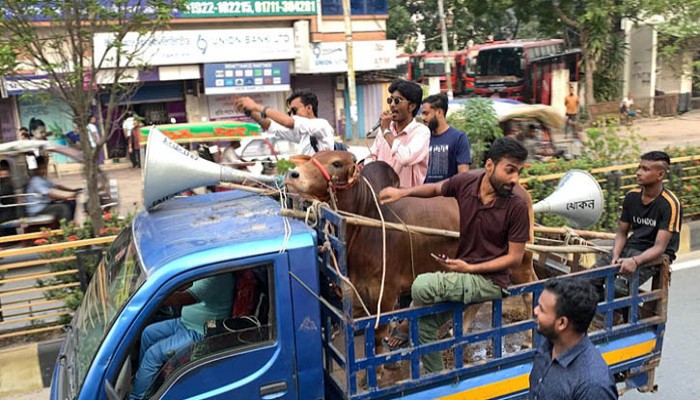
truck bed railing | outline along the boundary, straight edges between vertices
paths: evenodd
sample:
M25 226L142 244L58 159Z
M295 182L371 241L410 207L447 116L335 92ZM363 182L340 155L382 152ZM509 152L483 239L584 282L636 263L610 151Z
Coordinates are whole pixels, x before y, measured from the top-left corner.
M408 396L414 393L436 397L448 388L451 394L464 391L478 397L481 390L489 390L490 398L527 398L528 380L534 350L530 347L513 349L513 341L519 337L527 338L529 332L536 333L536 323L531 316L521 321L504 318L504 299L493 300L480 311L488 322L488 326L463 334L462 314L466 306L460 303L444 303L383 313L379 319L379 327L406 319L409 325L409 346L389 352L375 346L376 316L353 317L353 291L337 273L347 276L345 237L346 221L338 214L323 208L318 229L320 240L329 242L336 256L337 270L329 251L320 253L322 286L322 296L328 301L322 302L323 344L327 391L346 399L390 398ZM620 384L620 391L637 388L643 391L654 390L653 371L659 362L665 327L669 273L668 263L661 263L649 290L639 290L639 269L629 281L630 296L614 299L614 281L618 267L611 266L579 272L569 275L606 280L606 299L598 305L599 321L589 331L590 338L598 346ZM420 317L444 312L452 313L452 335L431 343L420 344L418 338L418 321ZM437 351L445 352L452 359L442 372L428 374L421 370L420 356ZM544 281L509 287L510 297L530 296L533 308L544 287ZM475 347L487 355L476 361L464 360L465 352ZM535 347L544 340L539 334L534 334ZM384 370L382 378L377 372L380 368ZM331 233L324 227L332 226Z

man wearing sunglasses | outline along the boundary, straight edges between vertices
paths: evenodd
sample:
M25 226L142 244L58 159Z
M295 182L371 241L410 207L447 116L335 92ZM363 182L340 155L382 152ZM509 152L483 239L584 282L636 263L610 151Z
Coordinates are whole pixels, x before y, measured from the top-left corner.
M235 101L236 109L244 112L260 124L263 129L281 138L289 140L299 144L301 148L301 154L312 156L320 150L334 150L334 131L328 121L318 117L318 99L314 93L305 89L293 91L286 101L289 110L287 113L258 104L249 97L238 97Z
M401 187L411 187L423 184L427 173L430 135L430 130L424 124L418 123L415 119L421 103L423 93L421 87L416 83L404 80L395 80L388 89L390 96L386 99L390 109L383 112L380 117L382 134L377 136L370 150L377 161L383 161L389 164L398 174Z

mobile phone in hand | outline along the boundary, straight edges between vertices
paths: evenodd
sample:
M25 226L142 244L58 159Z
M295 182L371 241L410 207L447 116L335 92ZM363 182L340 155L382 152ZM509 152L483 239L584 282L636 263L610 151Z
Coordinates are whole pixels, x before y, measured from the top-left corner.
M446 255L441 253L439 254L430 253L431 257L433 257L436 261L441 262L445 262L448 258Z

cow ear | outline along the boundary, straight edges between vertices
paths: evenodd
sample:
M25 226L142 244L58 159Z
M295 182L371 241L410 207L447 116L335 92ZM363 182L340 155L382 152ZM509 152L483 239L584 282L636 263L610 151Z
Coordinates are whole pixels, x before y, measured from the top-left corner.
M348 172L348 183L353 183L357 177L356 176L356 171L358 167L353 163L354 164L349 165Z

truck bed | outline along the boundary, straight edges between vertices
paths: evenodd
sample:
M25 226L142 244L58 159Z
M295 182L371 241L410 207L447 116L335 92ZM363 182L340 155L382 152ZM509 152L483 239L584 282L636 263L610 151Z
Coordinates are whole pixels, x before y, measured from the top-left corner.
M321 254L321 276L327 283L340 287L345 295L340 298L335 290L325 290L322 300L323 344L326 392L336 398L350 399L411 398L483 398L514 399L527 398L534 350L525 339L527 331L534 332L535 347L544 339L536 332L536 323L532 317L512 311L525 295L532 295L533 307L544 287L545 280L509 288L510 298L491 301L482 306L476 322L467 334L462 333L462 312L466 306L459 303L444 303L381 314L380 325L395 323L404 319L409 320L410 346L390 352L374 347L375 317L352 318L352 292L337 274L327 251ZM649 290L640 290L637 273L631 281L630 296L601 302L598 307L597 323L591 325L589 336L599 349L615 376L620 393L632 389L654 391L654 369L659 365L665 327L669 277L667 264L661 264ZM451 334L436 342L419 344L417 329L418 317L441 312L453 313ZM331 222L337 235L319 231L319 238L327 237L336 253L341 273L346 275L345 254L345 220L339 215L325 209L321 218ZM569 274L589 279L604 278L608 283L607 299L613 299L613 280L618 268L612 266ZM442 350L447 369L439 373L427 374L421 368L420 355Z

